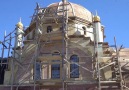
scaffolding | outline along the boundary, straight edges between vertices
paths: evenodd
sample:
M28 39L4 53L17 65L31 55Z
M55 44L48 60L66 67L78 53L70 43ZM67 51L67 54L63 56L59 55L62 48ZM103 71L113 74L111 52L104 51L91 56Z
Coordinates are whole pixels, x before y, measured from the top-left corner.
M33 86L33 90L35 90L46 87L47 88L53 86L53 82L57 84L57 88L58 86L64 90L68 90L69 86L76 85L87 85L91 84L94 86L96 86L96 90L103 90L107 89L114 90L114 89L121 90L127 90L129 89L126 85L125 79L125 75L128 75L128 71L123 73L121 69L122 67L120 63L120 59L121 60L119 55L120 49L117 48L117 46L115 38L114 37L115 47L115 55L110 55L111 52L106 53L101 55L99 51L99 48L105 49L109 48L109 44L104 42L102 43L99 42L94 39L94 41L91 41L90 38L86 37L83 35L78 36L70 35L68 34L70 30L69 31L68 27L77 28L72 25L68 26L68 22L72 22L77 23L74 18L76 17L68 17L68 10L67 6L69 5L68 1L63 0L59 7L57 6L54 7L40 8L38 4L37 5L34 15L32 16L32 20L29 28L27 28L25 32L25 36L30 32L35 31L33 34L36 36L29 40L24 40L23 43L27 45L25 47L21 46L20 49L20 53L22 53L22 55L17 52L16 53L16 48L13 48L13 52L18 54L20 58L10 57L10 55L11 47L13 38L17 37L17 35L13 36L12 37L12 33L13 35L15 30L9 34L5 36L4 37L2 55L2 59L4 55L5 43L7 42L9 46L7 47L8 49L8 56L9 58L6 64L11 64L9 69L9 65L7 68L9 71L11 68L11 90L13 90L14 87L18 90L20 86ZM91 80L81 79L72 79L70 78L70 74L76 70L76 69L71 72L68 67L70 67L71 63L76 65L80 68L84 70L84 72L89 72L93 79L90 81ZM53 64L60 64L62 70L60 74L61 77L58 79L51 79L48 75L46 79L45 76L42 76L43 72L42 72L45 67L49 67L46 69L48 70L47 75L51 74L50 73L49 66ZM86 59L85 61L79 62L71 62L69 58L69 56L73 54L69 51L73 48L74 49L76 48L86 53L81 56L78 57L80 58L84 58ZM42 48L45 51L46 46L55 43L59 43L60 41L61 45L61 52L55 51L57 52L51 53L42 53L40 49ZM55 23L61 27L59 31L48 33L44 32L43 27L43 25L48 24L52 24ZM103 71L110 69L112 74L112 78L106 80ZM90 64L92 69L87 68L89 67L84 66L87 61L86 62L87 58L88 60L92 60L92 63ZM39 67L40 67L40 75L41 76L37 75L37 69L38 63L40 63ZM82 22L88 25L93 25L93 24L87 21L88 22ZM30 56L32 57L27 62L25 61L29 55ZM53 58L58 60L59 59L60 60L56 62L52 61ZM91 32L94 36L95 39L97 35L94 33L95 32ZM56 11L55 8L62 8L58 11ZM15 82L14 78L17 77L18 80ZM22 71L19 74L18 70ZM85 54L90 53L89 56ZM128 61L125 65L129 63ZM4 64L6 63L0 63L2 64L0 65ZM18 69L15 71L16 67ZM18 78L21 78L20 81ZM85 30L79 29L83 31ZM9 39L5 38L9 37ZM50 60L46 59L49 58Z

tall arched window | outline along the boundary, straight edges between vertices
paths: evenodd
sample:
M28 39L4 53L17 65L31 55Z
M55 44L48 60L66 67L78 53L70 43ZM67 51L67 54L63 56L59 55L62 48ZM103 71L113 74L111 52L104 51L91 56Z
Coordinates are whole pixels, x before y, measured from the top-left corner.
M47 26L47 33L50 33L52 30L52 26Z
M79 57L76 55L72 55L70 58L71 63L70 66L70 78L79 78L79 66L78 65L79 61Z

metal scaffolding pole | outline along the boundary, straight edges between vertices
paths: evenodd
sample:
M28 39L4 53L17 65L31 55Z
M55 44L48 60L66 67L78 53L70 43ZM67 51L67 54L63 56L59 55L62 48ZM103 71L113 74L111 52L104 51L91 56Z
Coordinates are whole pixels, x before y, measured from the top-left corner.
M119 50L117 48L116 38L114 37L115 48L116 50L116 55L118 66L120 77L120 89L123 90L123 80L122 75L120 62L119 55Z
M96 51L97 55L97 67L98 73L97 71L98 79L98 90L101 90L101 82L100 84L101 80L100 76L101 77L100 72L99 68L100 69L99 63L100 55L99 57L98 47L99 49L98 44L98 38L96 41L96 47L97 53ZM97 34L96 33L96 35L97 35Z
M7 67L6 67L8 70L9 59L10 55L11 45L12 39L10 38L12 38L10 33L9 37L10 35L9 45L8 54L7 63Z
M39 42L39 37L37 32L36 34L36 38L35 36L36 44L35 42L36 46L36 50L35 48L36 51L34 57L34 90L36 89L36 75L37 77L36 68L36 64L38 56L38 46L40 45L38 45L40 41ZM37 3L36 12L36 29L38 32L39 27L38 29L39 25L38 15L39 7Z
M68 48L67 37L67 33L68 27L67 29L68 18L67 7L68 6L64 4L67 4L68 1L66 0L62 0L62 2L63 6L62 4L63 9L63 13L62 17L63 15L62 20L62 29L63 27L62 34L62 38L63 36L62 41L62 86L63 90L65 90L65 81L66 78L65 75L66 77L65 73L67 73L63 71L65 71L64 63L65 65L65 58L67 61L68 53L67 55Z
M2 50L1 59L2 57L1 62L1 66L2 66L4 55L4 48L6 47L5 44L6 32L6 30L4 34L4 38L3 42L1 42L3 46Z

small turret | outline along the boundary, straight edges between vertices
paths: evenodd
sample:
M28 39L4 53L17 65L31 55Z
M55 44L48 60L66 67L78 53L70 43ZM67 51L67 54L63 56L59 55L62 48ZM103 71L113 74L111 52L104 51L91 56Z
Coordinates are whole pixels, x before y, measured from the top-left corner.
M101 42L105 41L103 39L104 34L103 36L103 33L102 26L100 21L101 21L99 16L97 15L97 11L96 14L93 18L94 26L94 31L96 34L96 41Z
M15 38L15 42L14 49L16 51L14 51L12 56L15 58L19 58L19 54L20 56L22 54L20 50L19 50L22 46L23 35L24 33L23 29L23 25L21 21L21 18L20 21L16 24L16 28L15 29L16 33L15 36L16 34ZM16 54L16 52L17 52L17 53Z
M15 44L15 48L21 47L22 45L22 40L24 32L23 31L23 25L21 21L21 18L20 20L16 25L16 33Z
M97 51L98 56L103 56L103 52L102 43L104 42L103 35L104 37L102 27L100 20L101 21L99 16L97 15L97 11L96 14L93 18L94 27L95 39L98 44Z

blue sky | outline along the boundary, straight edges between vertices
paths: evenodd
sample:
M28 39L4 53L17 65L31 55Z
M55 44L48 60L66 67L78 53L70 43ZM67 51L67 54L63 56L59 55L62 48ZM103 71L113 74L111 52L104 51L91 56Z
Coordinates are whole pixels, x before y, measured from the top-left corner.
M98 15L101 17L101 22L105 27L105 33L106 37L105 41L108 42L109 42L110 45L113 45L114 44L113 37L116 36L117 42L117 43L119 46L123 44L124 47L129 47L129 0L69 0L69 2L71 2L79 4L83 6L93 13L95 14L96 9L98 11ZM15 26L17 22L18 22L20 17L22 18L22 23L23 21L24 26L28 26L30 22L31 18L32 15L36 6L36 2L38 2L39 3L41 7L45 7L50 4L55 2L59 2L61 0L1 0L0 5L0 41L4 41L3 40L4 31L6 30L7 34L16 28L15 27ZM0 56L1 54L1 49L2 45L0 43Z

